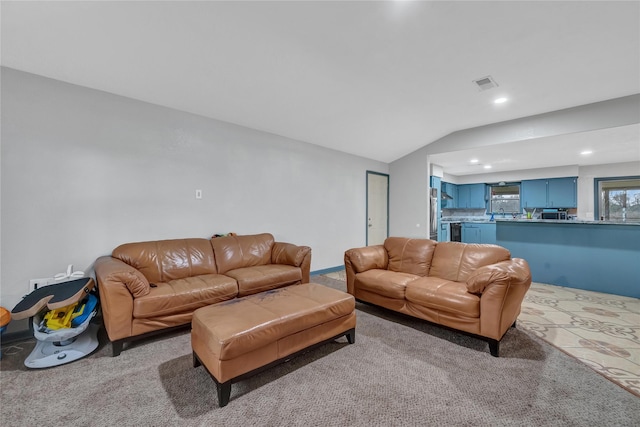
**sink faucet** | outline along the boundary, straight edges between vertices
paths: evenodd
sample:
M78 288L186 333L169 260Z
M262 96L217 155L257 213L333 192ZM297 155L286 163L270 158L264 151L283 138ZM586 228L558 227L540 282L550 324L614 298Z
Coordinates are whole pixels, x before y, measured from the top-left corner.
M503 208L499 208L499 213L501 213L504 219L505 215L505 212Z

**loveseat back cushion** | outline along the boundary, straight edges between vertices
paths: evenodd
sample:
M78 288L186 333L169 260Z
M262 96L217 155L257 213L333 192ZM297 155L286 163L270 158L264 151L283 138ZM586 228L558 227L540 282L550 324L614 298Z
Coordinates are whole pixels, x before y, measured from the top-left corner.
M456 242L442 242L438 243L434 254L429 276L436 277L457 282L466 282L470 275L475 272L478 268L510 259L510 252L506 249L500 246L488 244L471 244Z
M428 276L437 242L429 239L417 239L398 237L389 237L384 241L384 246L388 254L388 270L398 272L402 272L420 276Z
M211 239L210 243L214 251L217 268L220 274L224 274L228 271L246 267L262 265L266 265L271 263L271 254L274 243L274 236L268 233L264 233L253 235L231 236L218 237Z
M166 240L122 244L112 251L112 256L136 268L152 283L163 282L192 276L217 273L213 252L209 240L198 238Z

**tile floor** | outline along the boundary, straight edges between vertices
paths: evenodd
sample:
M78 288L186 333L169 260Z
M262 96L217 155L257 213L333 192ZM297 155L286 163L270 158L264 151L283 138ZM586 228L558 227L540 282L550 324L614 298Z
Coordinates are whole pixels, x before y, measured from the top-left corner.
M584 363L602 375L634 394L640 397L640 299L538 283L533 283L523 302L518 322L518 327L524 328L568 354ZM344 270L326 275L332 278L345 281Z
M537 283L533 283L523 303L518 321L518 325L530 331L551 344L586 364L599 373L636 395L640 397L640 299Z

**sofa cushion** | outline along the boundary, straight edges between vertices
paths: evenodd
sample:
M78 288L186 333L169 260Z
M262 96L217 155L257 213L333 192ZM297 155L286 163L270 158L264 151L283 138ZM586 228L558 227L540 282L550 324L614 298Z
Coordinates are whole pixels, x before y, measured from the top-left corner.
M224 274L238 281L238 297L242 297L248 295L288 285L297 284L301 283L302 277L302 272L300 268L287 265L271 264L230 270Z
M465 282L471 274L481 267L510 259L510 252L506 249L497 245L483 244L471 244L456 242L439 242L434 252L431 268L429 272L429 277L436 277L457 282Z
M193 311L198 308L234 298L238 295L237 283L233 278L217 274L209 274L156 283L156 287L151 288L147 295L134 299L133 318L149 318Z
M413 274L379 269L373 269L358 274L355 279L357 289L373 293L390 298L405 299L405 289L408 283L413 281L421 277Z
M456 282L436 277L424 277L413 281L407 284L406 291L406 300L412 303L436 310L444 312L454 313L465 317L476 318L480 318L480 297L467 291L466 283Z
M227 236L211 239L210 243L213 249L218 272L223 275L228 271L241 268L261 265L265 265L271 263L271 254L274 243L274 236L268 233L263 234L236 236Z
M419 276L425 276L429 274L433 255L437 244L437 242L427 239L415 239L396 237L389 237L384 241L384 246L388 253L388 269L392 271L408 273Z
M128 243L119 246L112 252L112 256L136 268L152 283L162 282L200 275L217 273L216 266L211 245L207 239L189 238L187 239L163 240L157 241Z

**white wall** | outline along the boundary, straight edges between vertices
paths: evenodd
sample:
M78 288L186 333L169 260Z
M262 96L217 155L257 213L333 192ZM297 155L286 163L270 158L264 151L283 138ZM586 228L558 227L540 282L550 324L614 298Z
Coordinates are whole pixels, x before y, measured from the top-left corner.
M9 69L2 68L1 225L1 273L0 304L10 309L27 293L29 279L50 276L65 270L70 263L78 270L89 270L94 260L124 242L191 237L209 237L215 233L235 232L242 234L269 232L278 240L312 247L312 271L343 265L344 250L365 244L366 196L366 170L389 173L387 164L323 148L294 140ZM195 200L195 189L202 189L203 199Z
M390 218L389 235L394 236L428 238L429 232L428 212L429 204L429 171L425 149L423 148L393 162L390 166Z

